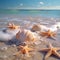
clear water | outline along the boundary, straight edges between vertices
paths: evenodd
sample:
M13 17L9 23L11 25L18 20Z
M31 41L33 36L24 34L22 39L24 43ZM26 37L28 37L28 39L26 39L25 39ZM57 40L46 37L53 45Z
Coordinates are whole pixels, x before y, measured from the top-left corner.
M0 9L0 28L2 26L4 27L8 22L12 22L22 26L22 27L26 27L27 26L28 29L31 28L31 27L34 23L41 23L41 24L44 24L48 26L50 26L53 25L54 23L56 23L56 22L60 22L60 10L19 10L18 8L17 10L14 10L13 9L11 10L11 9ZM60 39L60 30L58 31L59 35L57 36L57 40L59 40L60 41L59 39ZM28 25L28 26L27 25Z
M60 10L26 10L28 9L24 10L14 9L0 9L0 15L5 15L3 14L8 15L14 15L27 16L38 16L51 17L60 17Z

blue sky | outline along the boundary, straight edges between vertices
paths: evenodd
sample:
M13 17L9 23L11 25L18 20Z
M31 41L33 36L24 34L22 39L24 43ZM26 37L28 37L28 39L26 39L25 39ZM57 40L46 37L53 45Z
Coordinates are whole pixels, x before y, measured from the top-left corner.
M9 9L60 9L60 0L0 0L0 8Z

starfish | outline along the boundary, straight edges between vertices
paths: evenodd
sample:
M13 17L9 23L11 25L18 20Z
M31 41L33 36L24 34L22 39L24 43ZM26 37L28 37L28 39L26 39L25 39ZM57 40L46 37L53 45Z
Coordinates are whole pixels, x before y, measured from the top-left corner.
M52 37L52 38L56 36L56 33L51 31L52 30L49 30L45 32L41 32L41 35L47 37Z
M9 23L7 27L10 29L18 29L20 27L15 25L16 24L10 23Z
M22 54L26 54L29 58L30 57L29 52L33 50L33 49L28 47L28 45L24 45L26 46L20 46L18 47L19 51L14 55L18 56L21 51Z
M50 44L49 43L49 48L45 48L40 50L41 51L48 51L48 52L45 57L45 59L46 59L53 54L54 55L60 58L60 54L56 51L60 50L60 46L59 48L54 47Z

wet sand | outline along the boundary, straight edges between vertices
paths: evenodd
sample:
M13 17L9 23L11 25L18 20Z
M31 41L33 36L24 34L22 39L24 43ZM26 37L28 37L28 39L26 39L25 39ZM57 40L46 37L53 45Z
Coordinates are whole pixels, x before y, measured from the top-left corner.
M55 37L56 38L56 40L54 40L50 38L43 38L43 37L41 37L41 40L43 40L43 42L40 41L41 43L37 45L34 44L33 45L30 45L30 47L35 48L35 50L28 53L31 55L31 57L28 57L21 54L19 54L19 56L14 56L14 55L18 50L17 50L17 46L13 44L10 44L10 45L6 44L6 42L0 42L0 60L44 60L44 57L47 54L45 52L41 52L39 50L45 47L47 47L49 41L49 43L51 43L54 47L60 47L60 31L57 32L57 36ZM29 17L29 18L25 18L25 19L22 18L18 21L17 20L10 20L10 21L0 20L0 26L6 26L7 23L9 22L12 22L18 25L21 25L23 28L30 29L31 25L33 25L34 23L40 23L45 25L48 26L49 25L50 26L50 25L53 25L56 21L59 21L59 20L52 20L47 18L42 18L42 17ZM49 57L47 60L60 60L59 58L53 55ZM24 22L22 20L25 20ZM5 24L2 24L2 23L5 23ZM44 42L46 42L45 44ZM60 50L59 53L60 53ZM20 20L21 20L21 21ZM28 27L29 26L29 27Z
M47 39L47 38L42 40L44 41L37 45L34 44L29 46L31 47L32 45L33 50L35 47L35 50L30 52L29 51L30 57L24 56L24 55L20 53L18 56L14 56L14 55L17 51L18 53L17 46L13 45L7 45L3 42L0 42L0 60L29 60L27 59L32 60L44 60L44 56L47 54L44 52L40 52L40 48L41 49L46 47L46 49L49 41L54 47L60 47L60 43L56 41L55 41L52 39ZM51 56L46 60L59 60L59 58L53 55ZM44 43L45 40L46 43ZM60 54L60 51L59 52Z

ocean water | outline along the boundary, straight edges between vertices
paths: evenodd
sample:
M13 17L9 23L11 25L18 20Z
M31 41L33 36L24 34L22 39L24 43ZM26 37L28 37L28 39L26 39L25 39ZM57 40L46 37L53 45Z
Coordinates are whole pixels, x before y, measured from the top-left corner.
M6 27L5 26L7 26L7 24L8 22L12 22L18 25L21 25L23 27L28 29L30 29L34 23L35 24L35 23L41 23L41 24L44 24L48 26L50 26L53 25L54 23L56 23L56 22L60 22L60 10L11 10L11 9L0 9L0 30ZM5 51L4 50L1 52L1 50L0 51L1 54L0 55L2 55L0 56L0 59L2 59L2 60L6 58L7 59L9 58L9 60L10 60L10 58L13 59L15 58L13 56L10 56L11 54L7 54L9 52L10 53L11 52L12 54L13 55L13 50L14 50L14 52L16 52L16 47L15 48L12 46L11 48L10 45L8 46L4 44L0 43L0 49L2 45L2 48L4 48L5 46L8 47L9 49L8 49ZM43 39L45 41L45 40L50 43L50 41L53 46L59 46L60 47L60 30L57 32L57 36L55 38L56 40L54 40L49 38L48 39L46 38L46 39ZM36 57L36 59L35 58L31 58L36 60L38 56L38 58L40 58L39 56L41 55L42 56L40 53L36 52L37 54L34 53L35 51L33 53L34 56ZM42 44L40 44L41 46L38 45L38 47L40 47L40 48L43 47L43 46L45 43L43 42L43 45ZM51 57L52 60L54 59L54 60L58 60L58 59L56 59L55 57L54 58ZM1 58L4 57L6 54L7 58L6 57L5 58ZM2 53L3 51L7 53ZM19 57L16 58L19 59ZM13 48L13 50L11 50ZM3 54L5 54L3 55ZM1 56L3 56L1 57ZM43 59L43 57L42 58ZM0 35L1 35L1 34ZM3 37L4 38L4 37ZM47 44L46 44L47 45ZM45 46L44 46L45 47ZM7 51L8 51L8 52ZM12 52L11 52L12 51ZM40 54L40 55L39 55ZM8 56L7 55L8 55ZM10 58L9 58L10 57ZM12 58L11 57L12 57ZM20 58L21 59L21 58ZM25 58L24 59L25 59ZM59 60L60 60L60 59Z
M4 26L7 26L7 23L10 22L14 23L23 27L23 28L30 29L31 28L33 24L37 23L47 25L45 26L50 26L56 23L56 22L60 22L60 10L22 10L16 9L18 10L12 9L13 10L9 9L0 9L0 30L6 27ZM56 38L58 41L59 39L59 43L60 42L59 38L60 40L60 30L57 32L58 34Z
M21 25L31 23L32 24L33 22L33 24L37 22L38 23L47 24L51 23L52 24L58 21L59 23L60 21L60 10L43 10L29 9L0 9L0 22L1 26L3 24L5 24L10 21L15 21L17 24L17 22L21 24Z
M0 9L0 15L5 15L3 14L8 15L12 15L10 14L15 15L28 16L38 16L51 17L60 17L60 10L37 10L29 9L31 10L27 9Z
M60 21L60 10L38 10L34 9L36 10L30 9L0 9L0 25L2 25L6 24L11 21L13 21L14 24L14 22L21 25L30 24L39 23L49 25L47 24L52 24L58 21L59 23Z

